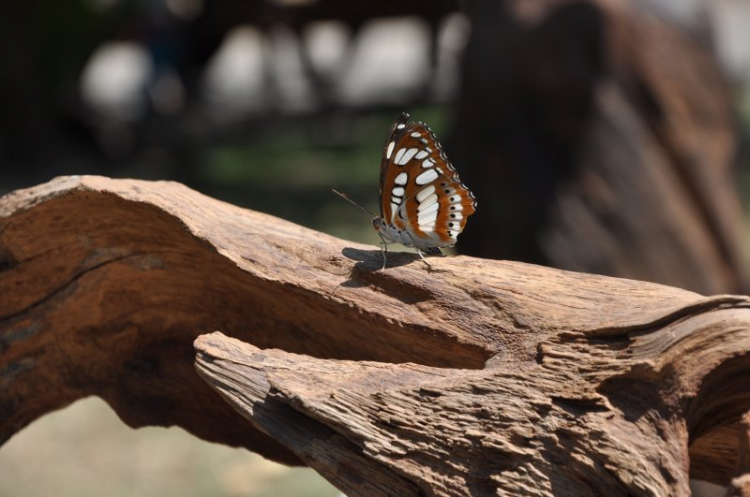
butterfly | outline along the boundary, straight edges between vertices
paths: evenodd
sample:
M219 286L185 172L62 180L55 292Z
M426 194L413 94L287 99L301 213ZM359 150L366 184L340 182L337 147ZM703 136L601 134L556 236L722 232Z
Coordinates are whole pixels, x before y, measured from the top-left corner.
M382 239L383 265L385 270L388 243L398 243L415 249L424 262L428 264L422 254L441 255L440 247L452 247L465 226L468 217L475 212L477 204L473 193L460 180L457 172L448 159L433 132L422 122L409 122L409 114L403 112L393 124L383 149L380 172L380 216L373 215L373 226ZM348 197L334 190L338 194L353 203Z

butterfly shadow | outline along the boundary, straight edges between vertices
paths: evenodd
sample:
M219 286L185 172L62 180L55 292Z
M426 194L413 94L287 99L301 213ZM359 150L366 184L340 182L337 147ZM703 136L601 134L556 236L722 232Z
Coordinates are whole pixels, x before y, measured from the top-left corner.
M381 250L364 250L347 247L342 250L342 254L350 260L357 261L354 267L356 271L378 271L382 269L383 265L383 254ZM415 253L401 252L387 252L387 260L386 269L396 267L404 266L419 260L419 256Z
M352 269L348 280L337 286L352 288L371 286L377 287L391 294L406 304L414 304L434 298L432 292L426 291L418 285L413 285L392 273L381 271L383 263L382 252L378 250L363 250L351 248L344 248L341 253L351 260L357 261ZM422 265L419 255L406 252L388 252L386 269L408 265L414 263ZM425 265L425 271L435 271Z
M383 267L383 255L381 250L364 250L347 247L342 250L342 254L350 260L356 261L351 273L348 281L344 282L341 286L350 287L360 287L372 284L371 278L366 276L381 271ZM387 258L386 269L397 267L405 266L413 263L424 264L419 255L415 253L403 252L387 252ZM428 266L424 266L426 271L435 271Z

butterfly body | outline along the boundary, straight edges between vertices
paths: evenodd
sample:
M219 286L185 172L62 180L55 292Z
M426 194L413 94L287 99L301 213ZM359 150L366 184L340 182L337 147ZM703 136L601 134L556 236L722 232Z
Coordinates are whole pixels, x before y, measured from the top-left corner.
M476 211L476 202L473 194L460 180L456 171L449 161L433 133L423 122L408 122L409 115L404 113L394 122L383 150L380 179L381 215L373 220L373 226L383 239L384 243L395 242L431 254L440 254L440 248L453 246L466 223L467 218Z
M416 248L430 254L440 254L439 247L449 246L451 245L443 245L435 246L432 239L421 237L413 237L409 230L405 228L387 224L383 218L378 217L373 220L374 227L383 238L390 242L398 243L407 247L411 247Z

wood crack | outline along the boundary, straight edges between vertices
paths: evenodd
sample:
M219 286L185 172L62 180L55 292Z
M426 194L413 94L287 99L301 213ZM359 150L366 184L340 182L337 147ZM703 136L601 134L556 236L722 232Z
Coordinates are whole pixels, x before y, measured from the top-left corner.
M0 272L0 384L0 441L38 417L84 396L99 395L131 426L177 425L206 440L247 448L280 462L310 465L349 495L589 495L686 495L690 476L725 484L738 475L740 417L750 409L750 313L748 297L722 296L709 298L667 286L556 270L517 262L448 257L429 261L440 273L425 272L421 262L403 257L383 274L356 261L374 250L209 198L175 184L83 177L62 179L0 199L2 246L24 263Z

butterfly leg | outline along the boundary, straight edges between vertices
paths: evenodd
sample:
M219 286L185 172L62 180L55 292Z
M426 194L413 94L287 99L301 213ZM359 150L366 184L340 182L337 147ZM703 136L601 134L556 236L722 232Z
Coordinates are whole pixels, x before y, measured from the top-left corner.
M382 270L386 269L387 255L387 246L388 244L382 234L378 233L382 241L381 244L381 250L383 258L383 265L381 269Z
M424 262L426 264L429 269L430 270L434 269L432 267L427 261L424 257L421 250L417 248L415 248L415 249L417 253L420 257L423 263Z

